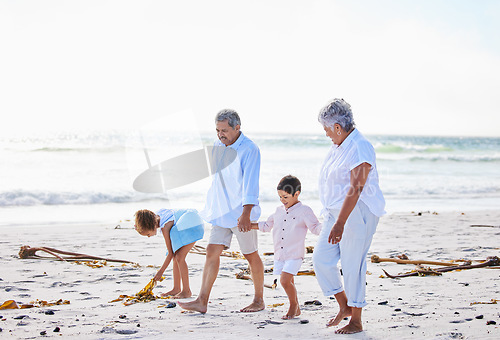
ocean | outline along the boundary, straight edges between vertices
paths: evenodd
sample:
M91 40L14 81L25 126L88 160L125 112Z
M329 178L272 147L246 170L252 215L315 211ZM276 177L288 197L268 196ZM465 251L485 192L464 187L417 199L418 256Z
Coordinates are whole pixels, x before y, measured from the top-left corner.
M171 159L175 162L183 155L213 144L215 132L192 133L160 130L138 131L119 130L53 134L24 137L0 137L0 155L2 162L0 169L0 225L55 224L82 224L96 222L117 223L125 219L131 219L136 210L145 208L153 210L163 207L183 207L202 208L210 181L208 174L202 179L165 192L143 193L135 191L132 184L137 176L155 165ZM387 213L418 211L462 211L500 208L500 138L365 135L375 147L381 187L387 203ZM271 214L280 203L275 189L278 182L284 175L293 174L302 181L301 201L309 205L319 214L321 208L318 196L318 176L320 168L331 142L321 131L316 134L274 134L250 133L246 134L260 147L262 158L260 188L260 198L263 218ZM203 166L202 161L192 167Z

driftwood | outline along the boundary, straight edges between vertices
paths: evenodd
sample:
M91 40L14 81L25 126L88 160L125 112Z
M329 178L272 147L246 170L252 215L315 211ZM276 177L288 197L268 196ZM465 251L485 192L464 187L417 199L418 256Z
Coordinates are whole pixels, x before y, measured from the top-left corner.
M372 255L371 258L371 262L373 263L388 262L392 262L400 264L414 264L419 265L423 264L434 265L453 266L457 265L455 263L436 261L416 260L389 258L380 258L380 257L376 255ZM470 262L469 262L465 264L470 264Z
M248 280L252 281L252 279L250 275L244 274L247 272L245 271L241 271L241 272L236 274L236 277L237 279ZM265 288L276 289L277 285L277 279L274 279L274 283L271 285L267 284L263 284Z
M496 256L492 257L488 257L486 261L478 264L473 265L468 263L456 266L448 266L439 268L431 269L427 268L423 271L418 269L414 271L407 273L395 275L391 275L382 269L388 278L399 278L413 276L418 276L431 274L432 275L441 275L441 273L450 271L471 269L488 267L493 266L500 266L500 258Z
M64 261L70 261L93 260L101 260L111 262L129 263L133 263L133 262L125 260L110 259L101 257L78 253L73 252L63 251L57 249L46 247L38 247L22 246L19 252L19 257L22 259L54 259L51 257L45 257L37 255L36 252L40 251L45 252L49 254L54 256L57 260ZM61 256L57 254L68 255L70 256Z
M307 246L306 245L305 250L307 254L315 252L314 251L314 246ZM264 251L263 256L269 256L274 255L274 252L265 252Z
M236 251L231 252L229 251L223 250L220 256L228 257L238 259L244 259L245 257L240 253ZM206 255L206 248L202 246L196 245L194 245L190 252L191 253L202 255Z
M496 228L500 228L500 225L470 225L470 227L483 227Z

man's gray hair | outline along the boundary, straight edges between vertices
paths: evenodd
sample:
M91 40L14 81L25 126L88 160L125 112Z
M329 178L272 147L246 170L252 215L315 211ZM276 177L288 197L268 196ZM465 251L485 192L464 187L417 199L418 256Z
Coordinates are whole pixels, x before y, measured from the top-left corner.
M335 98L333 100L320 110L320 112L318 116L318 120L323 126L327 127L334 128L334 124L339 124L343 130L348 132L352 130L355 126L351 109L350 105L342 99Z
M237 125L241 125L241 121L239 116L237 112L231 109L224 109L217 113L217 114L215 118L215 122L223 121L227 120L229 125L230 126L234 129Z

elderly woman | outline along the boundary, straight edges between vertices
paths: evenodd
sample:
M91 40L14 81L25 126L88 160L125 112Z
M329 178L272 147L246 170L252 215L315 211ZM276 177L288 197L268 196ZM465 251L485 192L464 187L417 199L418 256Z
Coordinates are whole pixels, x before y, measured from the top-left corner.
M327 155L320 173L319 192L323 210L324 224L315 249L313 259L317 280L325 296L334 295L340 307L338 314L328 322L327 326L337 326L345 317L351 317L348 325L335 331L342 334L362 332L361 311L366 304L365 297L366 275L366 256L380 217L384 214L385 201L379 187L374 148L355 127L350 105L342 99L334 99L320 111L318 119L333 144ZM340 259L345 288L343 288L340 271L336 265Z

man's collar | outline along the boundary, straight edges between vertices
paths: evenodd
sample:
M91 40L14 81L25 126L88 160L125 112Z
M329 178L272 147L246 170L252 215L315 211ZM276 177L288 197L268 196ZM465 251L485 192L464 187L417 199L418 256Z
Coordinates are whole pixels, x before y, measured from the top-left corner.
M236 141L227 147L230 147L234 149L238 149L242 142L245 137L243 133L243 132L240 131L240 134Z

